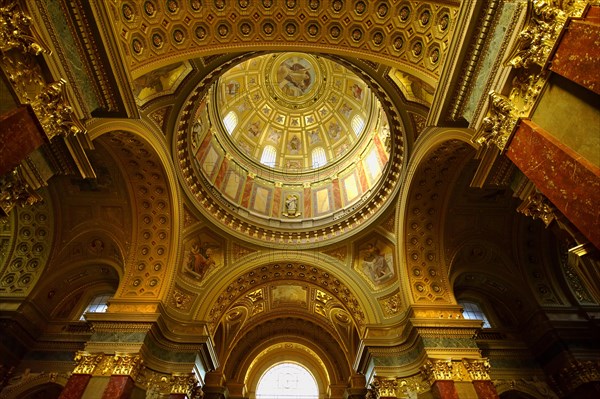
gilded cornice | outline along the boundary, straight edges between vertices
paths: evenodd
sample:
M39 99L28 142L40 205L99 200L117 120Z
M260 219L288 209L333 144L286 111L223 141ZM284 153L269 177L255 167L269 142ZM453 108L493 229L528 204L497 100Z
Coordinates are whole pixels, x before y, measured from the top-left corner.
M83 351L76 352L74 360L76 363L73 374L86 374L98 376L115 375L124 375L131 376L134 380L137 376L143 363L142 357L138 354L124 353L116 353L113 355L109 355L102 353L91 353Z
M467 382L479 380L490 380L489 372L490 366L488 359L468 359L454 360L428 359L421 368L421 373L424 379L428 381L431 386L437 381L448 380L458 382L467 381Z

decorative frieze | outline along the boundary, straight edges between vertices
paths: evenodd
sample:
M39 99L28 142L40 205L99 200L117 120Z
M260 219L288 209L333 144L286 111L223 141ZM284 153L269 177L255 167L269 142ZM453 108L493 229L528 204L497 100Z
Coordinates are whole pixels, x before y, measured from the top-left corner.
M470 379L475 381L480 380L490 380L490 376L489 374L490 368L490 364L488 359L474 359L476 360L468 359L463 359L462 363L466 369L469 374Z
M453 360L429 359L421 368L421 375L430 385L439 380L468 382L475 381L490 380L489 372L490 370L490 364L488 359L469 359Z
M103 353L91 353L83 351L78 351L74 359L77 364L73 372L75 374L106 375L127 375L135 379L139 372L143 362L141 355L137 354L121 353L117 353L113 355L107 355Z
M93 374L96 368L103 358L105 354L101 353L92 354L82 351L78 351L74 359L77 364L73 372L75 374Z

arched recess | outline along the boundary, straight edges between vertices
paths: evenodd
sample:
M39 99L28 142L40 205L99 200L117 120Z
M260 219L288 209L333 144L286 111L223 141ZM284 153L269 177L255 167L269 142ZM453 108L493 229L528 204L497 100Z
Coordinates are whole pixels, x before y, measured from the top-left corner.
M47 397L51 399L58 398L62 390L66 384L69 377L66 373L42 373L31 376L27 369L25 372L15 376L9 381L9 385L4 388L2 392L2 399L21 399L26 398L30 399L45 398ZM59 395L54 396L57 390Z
M123 175L129 183L128 189L133 214L131 243L125 257L125 275L115 297L118 300L129 298L161 299L167 293L173 277L172 269L167 265L176 264L178 255L179 237L174 232L179 231L182 216L179 189L163 134L148 122L124 121L103 122L99 121L88 127L90 136L105 147L117 161ZM109 308L114 311L120 311L116 300ZM133 309L128 305L124 305L128 311Z
M307 366L311 365L311 371L317 371L320 392L325 393L331 385L342 385L346 383L351 374L351 361L340 345L339 341L327 327L307 318L280 315L281 317L260 321L249 327L232 348L231 355L226 361L223 367L227 379L234 384L243 384L250 393L255 388L261 374L271 365L278 361L296 361Z
M246 389L248 398L254 399L260 379L269 368L276 364L283 362L290 362L300 364L310 371L315 378L320 394L320 398L324 398L332 382L330 375L331 365L328 358L324 359L308 346L295 342L282 342L265 347L261 347L258 355L248 359L252 361L248 367L245 362L240 368L246 371L244 378L244 388Z
M431 128L420 136L417 142L407 170L406 180L401 190L396 215L396 229L400 238L397 251L400 262L400 279L401 291L406 292L408 304L456 304L448 279L449 261L444 254L444 221L446 217L448 197L452 187L464 166L475 154L472 145L469 141L472 135L472 131L464 129Z

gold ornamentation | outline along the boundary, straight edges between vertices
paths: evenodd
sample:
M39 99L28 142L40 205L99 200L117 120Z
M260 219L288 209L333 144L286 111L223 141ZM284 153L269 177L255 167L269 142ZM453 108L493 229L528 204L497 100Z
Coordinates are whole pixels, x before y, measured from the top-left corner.
M38 55L43 52L49 53L45 46L41 44L41 40L36 37L35 33L31 28L32 21L30 17L26 15L20 10L17 9L17 3L16 1L11 4L0 7L0 52L5 53L13 49L17 49L24 53L29 53L34 55Z
M190 295L188 295L180 291L176 290L175 290L173 294L173 302L176 308L182 310L188 310L191 299Z
M113 357L113 368L112 375L126 375L130 376L135 379L139 371L143 361L140 355L136 354L116 353Z
M397 396L396 392L398 388L398 381L394 378L392 379L375 376L373 382L370 386L376 386L378 393L378 397L395 397Z
M480 130L473 140L481 145L488 143L492 143L502 150L504 149L512 133L516 126L517 118L516 112L510 100L504 96L492 91L489 94L490 108L487 115L484 119Z
M442 380L453 380L453 362L450 360L428 360L421 368L421 372L424 378L432 385L435 381Z
M545 224L547 228L553 220L556 219L556 209L542 193L533 193L527 197L517 209L517 211L534 219L541 219Z
M175 374L175 373L171 375L170 382L170 394L184 394L191 398L198 382L193 373L187 374Z
M51 140L56 136L69 136L84 133L85 129L73 114L73 110L66 100L64 92L66 81L62 80L49 84L42 92L38 94L34 102L31 104L47 136Z
M34 191L24 180L21 175L21 167L16 167L10 172L0 176L0 209L4 214L0 213L0 216L7 216L14 207L16 205L22 206L31 205L40 201L42 197Z
M93 374L97 366L104 357L103 353L96 354L92 354L82 351L78 351L74 359L77 364L73 372L75 374Z
M430 390L431 386L428 381L423 378L422 374L418 374L416 375L398 380L398 386L399 392L406 396L411 397L415 397L419 394Z
M376 378L370 383L370 387L367 391L366 396L365 394L365 399L379 399L381 395L380 388L380 384L379 380Z
M471 380L490 380L489 372L490 370L490 364L488 359L484 359L482 360L478 359L474 360L468 359L463 359L462 362L468 373Z
M384 312L385 317L392 317L400 311L402 303L401 298L399 293L396 293L391 296L379 299L380 304Z
M523 68L527 69L535 64L544 68L554 44L566 20L566 15L562 10L549 4L548 0L534 0L528 2L528 6L526 19L527 23L525 28L519 35L519 39L515 47L510 54L507 64L516 68Z

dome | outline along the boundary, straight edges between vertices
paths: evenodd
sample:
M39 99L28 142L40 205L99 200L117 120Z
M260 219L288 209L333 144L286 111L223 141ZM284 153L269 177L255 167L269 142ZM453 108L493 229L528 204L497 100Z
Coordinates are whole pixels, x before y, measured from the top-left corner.
M362 223L356 214L363 214L365 206L372 213L381 209L390 190L380 190L382 185L394 186L399 173L390 173L390 160L395 157L396 168L401 164L401 134L397 134L394 145L386 110L364 80L347 67L330 59L318 55L285 52L256 56L239 63L224 72L193 106L180 122L182 139L179 146L187 150L188 160L183 167L186 182L201 211L210 218L226 224L237 234L251 229L259 240L267 239L281 243L289 242L304 243L317 239L318 234L340 235L353 224L343 221L351 216L354 223Z
M240 64L226 72L219 80L215 90L217 118L239 152L255 163L254 167L263 165L278 171L295 174L311 173L316 169L338 163L366 136L365 132L376 123L381 107L377 99L358 76L339 64L321 57L296 53L283 53L256 57Z

